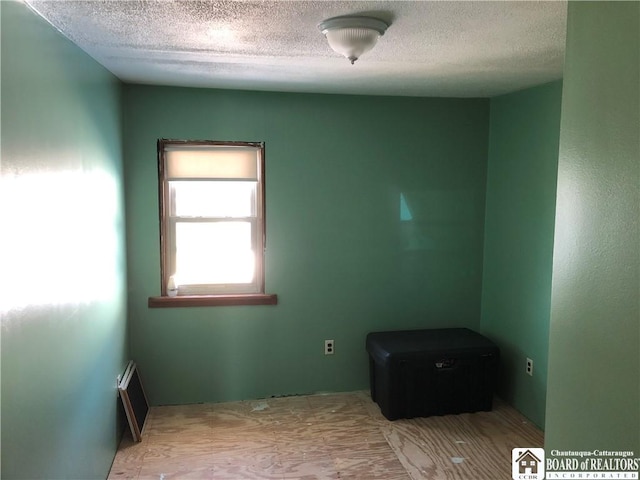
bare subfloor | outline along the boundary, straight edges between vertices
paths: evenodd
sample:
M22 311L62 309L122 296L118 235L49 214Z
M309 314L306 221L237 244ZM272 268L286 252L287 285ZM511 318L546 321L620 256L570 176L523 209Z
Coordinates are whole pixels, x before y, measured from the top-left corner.
M127 431L116 456L109 479L167 480L172 479L310 479L412 480L425 479L498 480L511 478L511 449L518 447L543 447L543 433L511 407L496 398L493 411L392 421L387 421L365 391L339 394L302 396L229 403L152 407L141 443L134 443Z

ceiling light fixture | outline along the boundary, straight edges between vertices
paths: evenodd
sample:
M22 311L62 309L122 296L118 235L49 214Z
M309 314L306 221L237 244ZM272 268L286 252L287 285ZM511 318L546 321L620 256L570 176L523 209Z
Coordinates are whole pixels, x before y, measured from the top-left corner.
M359 57L373 48L377 42L378 38L383 35L388 27L388 24L381 20L372 17L352 16L342 16L328 19L320 23L318 27L326 37L331 48L336 52L344 56L353 64Z

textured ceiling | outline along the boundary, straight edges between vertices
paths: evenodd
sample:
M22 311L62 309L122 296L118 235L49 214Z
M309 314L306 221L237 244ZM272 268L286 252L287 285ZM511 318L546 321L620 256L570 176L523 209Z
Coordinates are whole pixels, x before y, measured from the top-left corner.
M565 43L566 2L554 1L529 2L395 1L202 1L130 0L126 1L26 0L29 5L81 48L125 82L164 85L301 92L420 96L481 97L506 93L561 78ZM316 26L324 19L334 16L364 14L381 18L391 25L374 49L364 55L353 65L332 51Z

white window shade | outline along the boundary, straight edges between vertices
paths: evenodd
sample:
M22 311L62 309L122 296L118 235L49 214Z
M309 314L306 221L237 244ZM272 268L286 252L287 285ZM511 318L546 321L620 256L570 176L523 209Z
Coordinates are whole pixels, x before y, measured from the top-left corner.
M216 178L220 179L237 179L258 180L259 172L258 168L259 162L260 148L241 146L217 147L205 146L167 146L165 151L166 167L166 176L167 180Z

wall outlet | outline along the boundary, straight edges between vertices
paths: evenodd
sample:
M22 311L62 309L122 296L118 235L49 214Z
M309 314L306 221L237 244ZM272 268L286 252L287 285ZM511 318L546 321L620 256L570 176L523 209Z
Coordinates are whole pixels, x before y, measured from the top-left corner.
M335 349L334 340L325 340L324 345L324 354L327 355L333 355Z
M533 374L533 360L529 358L527 358L526 361L526 373L530 376L534 375Z

